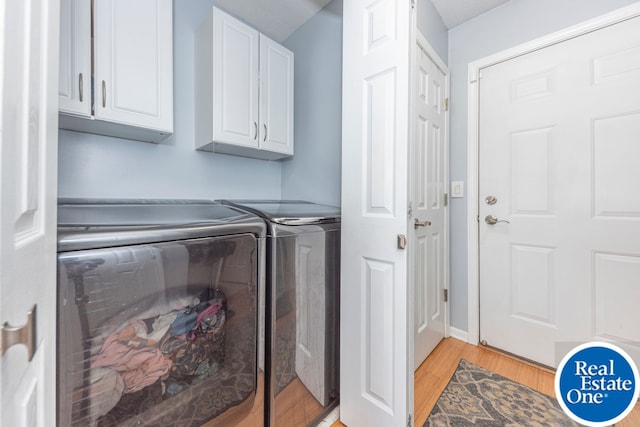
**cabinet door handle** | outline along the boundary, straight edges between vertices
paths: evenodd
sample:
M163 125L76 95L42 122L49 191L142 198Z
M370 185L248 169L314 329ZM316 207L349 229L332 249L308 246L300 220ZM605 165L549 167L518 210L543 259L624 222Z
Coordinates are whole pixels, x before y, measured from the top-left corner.
M79 73L79 101L82 102L83 102L83 73Z
M254 122L254 138L252 139L257 140L258 136L258 126L257 122Z
M267 125L265 124L263 124L264 128L264 137L263 141L264 143L267 139Z
M105 108L106 108L106 84L104 80L102 80L102 107Z

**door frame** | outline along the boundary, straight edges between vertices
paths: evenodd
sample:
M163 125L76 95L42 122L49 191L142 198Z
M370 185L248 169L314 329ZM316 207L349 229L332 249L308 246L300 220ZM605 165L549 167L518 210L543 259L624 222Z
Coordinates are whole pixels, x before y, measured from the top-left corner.
M478 81L482 69L526 54L615 24L630 19L640 16L640 2L616 10L567 28L533 40L503 51L469 63L468 68L467 153L467 169L468 191L467 214L467 262L468 268L467 281L468 315L467 342L478 345L480 337L480 300L479 263L479 193L479 92Z
M445 78L444 96L447 100L450 96L450 75L449 68L437 53L420 30L416 28L416 42L412 48L411 81L410 88L414 90L413 84L415 80L418 50L422 49L430 59L443 73ZM450 200L448 201L445 208L444 228L445 232L444 241L444 257L442 261L444 277L444 290L450 290L450 256L449 252L450 226ZM445 188L442 189L450 199L448 187L449 183L449 152L450 148L449 131L449 122L450 118L449 109L445 109L444 144L444 158L443 163ZM414 295L415 289L414 283L415 248L410 248L411 252L408 262L408 270L410 285L410 295ZM410 117L410 133L411 145L417 137L415 128L416 122L416 111L415 102L412 98ZM448 300L444 305L444 338L450 337L450 306ZM412 216L408 220L408 228L410 235L410 241L414 241L414 230L412 224ZM408 195L412 195L411 181ZM413 324L415 313L412 313L411 324ZM409 168L409 174L414 172Z

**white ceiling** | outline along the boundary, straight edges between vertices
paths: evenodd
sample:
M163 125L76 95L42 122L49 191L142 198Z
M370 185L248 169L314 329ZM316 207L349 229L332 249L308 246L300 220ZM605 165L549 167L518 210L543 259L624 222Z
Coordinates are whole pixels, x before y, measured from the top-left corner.
M463 23L510 0L431 0L433 4L441 16L446 27L450 29Z
M216 4L231 13L244 20L252 26L279 42L283 41L309 19L328 4L332 0L215 0ZM447 28L452 28L499 5L505 3L510 0L430 0L439 12Z
M309 19L328 4L332 0L216 0L216 4L227 11L241 18L261 32L281 43Z

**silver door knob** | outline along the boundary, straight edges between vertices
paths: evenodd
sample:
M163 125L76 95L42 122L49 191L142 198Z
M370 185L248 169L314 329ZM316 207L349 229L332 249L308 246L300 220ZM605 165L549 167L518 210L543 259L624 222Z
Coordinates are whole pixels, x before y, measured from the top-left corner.
M484 220L486 221L484 222L490 225L493 225L500 222L511 223L507 220L501 220L497 218L493 215L487 215Z
M424 222L419 221L416 217L416 219L414 219L414 229L416 229L419 227L431 226L431 221L422 221Z

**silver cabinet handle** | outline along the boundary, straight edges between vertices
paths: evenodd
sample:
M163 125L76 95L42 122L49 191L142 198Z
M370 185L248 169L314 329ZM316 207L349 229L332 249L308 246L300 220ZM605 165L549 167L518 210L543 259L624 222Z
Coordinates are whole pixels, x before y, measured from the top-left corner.
M82 102L83 102L83 73L79 73L79 101Z
M106 84L104 80L102 80L102 107L105 108L106 108Z
M431 221L426 221L420 222L416 217L414 220L414 229L421 227L431 226Z
M265 142L267 139L267 125L265 124L263 124L265 133L264 136L263 142Z
M17 327L10 327L7 321L0 328L0 356L11 347L17 344L22 344L27 347L28 355L28 361L31 361L36 348L36 307L35 304L27 314L27 322L23 326Z
M493 225L497 223L502 222L510 224L511 223L507 220L500 220L493 215L487 215L485 218L485 223L490 224L488 225Z
M257 140L258 136L258 126L257 122L252 123L254 124L254 138L252 139Z

